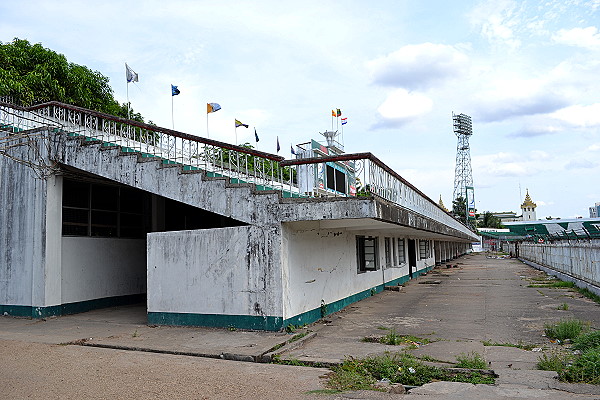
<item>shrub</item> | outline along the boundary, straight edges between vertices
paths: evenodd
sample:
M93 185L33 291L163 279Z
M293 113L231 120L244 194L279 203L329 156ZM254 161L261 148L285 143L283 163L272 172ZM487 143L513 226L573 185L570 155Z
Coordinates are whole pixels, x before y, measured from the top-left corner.
M545 324L545 333L548 338L553 339L557 339L563 341L566 339L573 339L585 331L589 330L589 326L590 325L580 320L573 319L569 320L563 320L555 324Z
M458 360L457 367L463 368L476 369L482 369L486 368L486 362L484 358L480 354L476 352L472 352L468 354L460 353L462 354L455 358Z
M590 350L584 353L575 360L572 365L568 366L561 372L559 372L559 378L565 381L575 383L600 384L600 349L593 349L595 350Z
M573 340L572 348L576 350L587 351L596 348L600 348L600 331L593 331L580 335Z

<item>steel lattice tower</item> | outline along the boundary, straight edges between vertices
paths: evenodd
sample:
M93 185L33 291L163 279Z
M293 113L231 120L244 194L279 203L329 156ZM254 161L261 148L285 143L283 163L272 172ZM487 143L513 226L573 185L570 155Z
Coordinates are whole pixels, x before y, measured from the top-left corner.
M471 117L464 114L459 114L457 115L453 113L453 124L454 132L458 138L456 160L454 187L453 199L456 200L459 196L466 200L466 186L473 186L473 181L470 154L469 145L469 138L472 134L472 124Z

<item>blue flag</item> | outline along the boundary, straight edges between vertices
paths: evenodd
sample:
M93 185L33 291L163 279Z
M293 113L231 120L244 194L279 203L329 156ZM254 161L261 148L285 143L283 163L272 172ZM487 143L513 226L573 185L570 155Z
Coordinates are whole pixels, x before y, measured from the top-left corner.
M277 137L277 154L280 150L280 146L278 136Z
M292 155L296 155L296 153L293 147L293 145L291 145L291 153Z
M255 140L258 144L259 141L259 138L255 128L254 127L255 133Z
M172 92L172 96L179 95L180 93L180 91L177 86L171 84Z

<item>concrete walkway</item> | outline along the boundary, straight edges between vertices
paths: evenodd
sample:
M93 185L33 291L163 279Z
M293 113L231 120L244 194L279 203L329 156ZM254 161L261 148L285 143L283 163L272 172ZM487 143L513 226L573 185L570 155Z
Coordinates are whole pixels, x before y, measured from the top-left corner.
M540 353L507 346L483 346L492 343L531 344L544 349L555 346L542 336L544 324L566 318L577 318L589 321L595 328L600 328L599 306L574 292L563 289L543 289L527 287L531 279L545 275L515 260L486 258L482 255L468 255L452 262L455 268L438 268L428 274L410 282L398 292L387 291L350 306L320 322L291 334L182 327L153 327L145 325L145 309L143 305L99 310L82 314L41 320L0 317L0 339L52 344L69 343L120 349L200 356L245 361L267 361L275 352L280 358L315 363L339 363L349 356L360 357L404 349L400 346L391 346L361 341L368 336L382 336L393 330L400 335L413 335L431 342L410 350L413 354L451 363L462 353L476 352L482 355L499 377L496 385L470 385L441 382L429 384L411 391L410 398L418 394L425 398L496 399L532 398L555 399L600 399L600 387L589 385L571 385L558 382L554 373L534 369ZM389 398L372 392L338 395L333 398ZM289 343L296 333L311 332L300 340ZM568 304L568 312L557 309L562 303Z

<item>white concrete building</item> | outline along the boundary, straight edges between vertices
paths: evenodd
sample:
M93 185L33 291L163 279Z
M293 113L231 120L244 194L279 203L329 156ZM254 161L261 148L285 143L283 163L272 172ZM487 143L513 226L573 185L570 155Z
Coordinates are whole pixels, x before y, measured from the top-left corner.
M35 318L73 313L111 305L146 301L149 324L217 326L270 330L308 323L382 290L385 285L399 284L432 268L436 264L466 253L476 235L370 153L352 154L284 161L281 157L126 120L56 102L23 109L0 102L0 288L0 312ZM296 184L296 173L304 166L324 171L350 161L361 185L351 189L353 182L331 185L326 182L320 192L308 193Z

